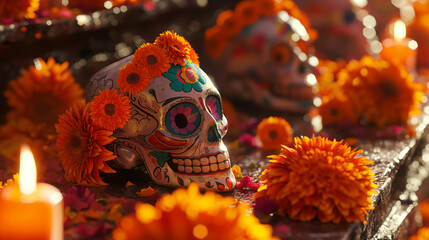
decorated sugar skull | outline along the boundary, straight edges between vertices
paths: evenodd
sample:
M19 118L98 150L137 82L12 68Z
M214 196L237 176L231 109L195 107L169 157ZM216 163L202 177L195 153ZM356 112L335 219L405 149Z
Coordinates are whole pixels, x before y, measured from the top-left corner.
M131 116L124 126L114 130L115 141L107 146L117 157L110 166L117 169L130 169L144 164L147 173L157 184L176 187L186 186L193 182L198 183L201 189L209 189L217 191L229 191L235 187L235 178L231 171L231 164L228 151L222 140L227 131L227 120L223 114L220 94L204 71L199 68L198 58L194 51L186 40L172 32L167 31L159 36L153 44L145 44L136 51L134 55L121 60L103 69L93 76L87 88L87 101L96 101L99 92L108 89L117 89L130 100ZM109 109L106 104L105 110L107 115Z
M314 30L310 29L306 17L299 11L291 0L278 1L274 0L252 0L239 2L234 11L230 10L221 13L218 17L216 26L206 31L206 51L215 61L217 68L213 73L216 81L223 94L235 98L239 98L256 103L261 106L281 110L300 112L306 112L312 106L313 96L312 87L316 82L315 76L311 74L311 69L318 64L317 58L312 55L312 44L315 34Z
M311 24L318 32L318 37L314 43L319 56L327 59L336 60L340 58L345 59L359 59L367 53L367 41L363 33L364 27L361 21L358 20L355 13L355 8L353 4L354 0L326 0L322 1L316 0L300 0L295 2L304 12L308 14ZM389 7L387 1L383 1L383 10L387 10ZM372 0L368 3L381 2L377 0Z

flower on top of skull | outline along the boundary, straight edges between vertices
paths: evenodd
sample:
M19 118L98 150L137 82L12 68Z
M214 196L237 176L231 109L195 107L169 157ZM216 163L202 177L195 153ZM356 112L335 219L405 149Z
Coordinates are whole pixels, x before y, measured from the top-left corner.
M193 89L198 92L202 92L202 84L206 84L206 80L203 78L195 64L186 61L186 66L175 65L171 67L167 72L162 75L171 81L170 87L175 91L180 92L182 91L188 93Z
M175 83L175 91L191 92L192 87L197 91L201 92L202 88L200 82L205 85L205 80L200 77L199 70L195 70L199 64L198 56L195 51L184 38L171 31L166 31L157 38L154 43L147 43L142 45L136 50L130 63L120 69L118 76L118 81L119 87L122 92L126 92L130 94L135 94L142 91L148 87L152 79L159 77L166 73L173 71L174 76L177 72L177 77L182 83ZM184 87L183 84L195 84Z

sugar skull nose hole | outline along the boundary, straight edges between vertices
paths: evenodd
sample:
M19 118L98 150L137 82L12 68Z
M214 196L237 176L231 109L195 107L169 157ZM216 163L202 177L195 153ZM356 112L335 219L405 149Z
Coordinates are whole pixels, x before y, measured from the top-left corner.
M221 140L221 136L216 125L214 125L210 127L207 134L207 140L212 143L213 143L217 142Z
M175 117L175 122L178 128L184 128L188 125L188 121L186 116L183 114L177 114Z

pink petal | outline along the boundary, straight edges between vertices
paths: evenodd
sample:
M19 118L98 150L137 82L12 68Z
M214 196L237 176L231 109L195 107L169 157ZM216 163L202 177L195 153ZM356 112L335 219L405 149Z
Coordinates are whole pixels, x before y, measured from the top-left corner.
M183 105L179 105L177 108L177 113L183 113L184 112L184 108Z
M194 115L190 115L190 117L189 115L187 119L188 123L192 123L195 122L196 118L196 116Z
M177 115L177 109L175 108L174 107L171 111L171 115L173 116Z
M193 124L188 124L186 127L187 130L191 131L195 129L195 125Z
M192 110L191 107L187 107L185 108L183 113L187 116L191 114Z

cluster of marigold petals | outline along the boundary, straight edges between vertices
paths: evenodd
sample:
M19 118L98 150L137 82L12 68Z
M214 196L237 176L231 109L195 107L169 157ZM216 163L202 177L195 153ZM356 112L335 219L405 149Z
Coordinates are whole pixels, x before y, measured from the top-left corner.
M281 147L281 145L287 145L291 144L293 140L293 136L292 129L290 125L284 118L278 117L271 117L263 119L258 125L256 133L258 138L262 143L263 149L270 150L279 150Z
M213 192L200 193L197 183L191 183L187 189L177 189L171 194L164 195L157 201L155 206L148 204L140 203L136 205L136 214L124 217L118 224L113 233L113 239L117 240L138 239L158 240L165 239L205 239L209 240L226 239L277 239L272 236L272 226L260 224L258 219L248 212L248 206L240 204L237 205L232 197L224 197Z
M362 150L353 150L346 144L335 140L331 141L325 138L312 136L312 138L305 137L295 138L294 147L283 146L279 155L269 156L270 161L260 177L263 183L256 194L255 198L266 196L275 201L279 207L277 211L281 215L286 215L292 219L307 221L317 219L322 222L332 222L337 223L341 221L351 222L356 221L365 221L365 215L372 207L373 202L371 198L375 193L374 174L368 166L373 162L363 157L356 157Z
M321 94L321 104L316 111L322 118L322 122L324 126L347 124L349 126L356 126L362 123L363 118L366 125L375 127L382 129L386 127L395 125L407 127L410 117L420 114L419 105L423 98L426 88L421 84L413 82L413 76L406 71L404 66L397 65L384 60L376 60L369 56L365 56L360 60L353 60L346 64L340 62L338 67L331 67L332 75L327 71L326 75L331 75L332 80L323 80L323 87L319 93Z
M306 15L299 10L292 0L283 0L279 1L275 0L249 0L247 1L242 1L238 3L234 11L230 10L227 10L219 14L215 26L206 30L205 35L205 48L207 53L214 59L218 58L228 43L230 39L237 35L243 28L252 24L262 17L268 17L273 16L282 11L284 11L300 21L306 28L313 40L316 35L315 31L311 29L309 21Z
M199 66L198 56L195 51L188 42L181 36L172 31L166 31L156 38L155 43L148 43L144 44L135 51L132 61L122 68L121 69L117 80L119 87L122 92L127 92L131 94L135 94L142 91L147 88L153 78L161 76L173 65L179 65L183 66L186 64L185 60Z
M76 104L59 117L58 123L55 125L58 135L56 144L59 158L64 168L66 180L77 184L90 185L105 185L100 176L99 172L114 173L116 172L105 163L117 157L104 146L116 140L112 136L112 132L101 128L92 122L90 115L89 106L85 104Z
M131 116L131 110L130 101L127 96L121 94L118 90L114 89L105 89L97 96L91 101L90 107L91 113L90 111L91 118L94 123L102 128L107 130L112 131L116 129L124 127Z
M10 81L9 85L4 94L7 98L8 104L12 109L10 115L16 118L21 118L27 120L35 125L41 125L50 126L55 123L59 115L75 103L83 101L83 90L76 82L71 72L68 68L69 64L65 62L61 64L56 63L53 58L49 58L47 62L39 58L35 61L37 66L30 66L29 70L24 70L21 76L14 80Z

